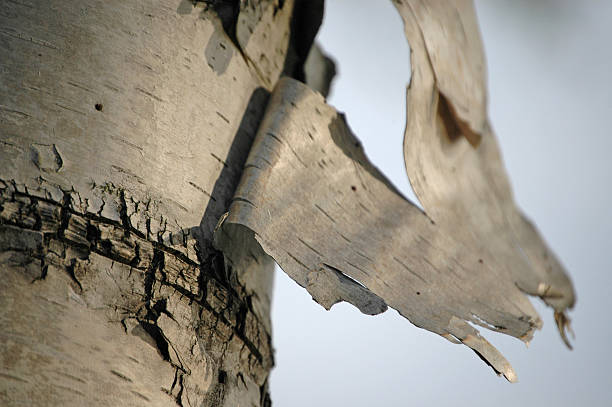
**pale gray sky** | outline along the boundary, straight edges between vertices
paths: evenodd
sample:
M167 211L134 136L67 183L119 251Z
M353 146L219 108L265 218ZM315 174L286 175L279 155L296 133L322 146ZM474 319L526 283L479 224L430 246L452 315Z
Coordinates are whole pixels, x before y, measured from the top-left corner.
M557 336L550 310L533 300L545 323L527 350L520 341L482 330L484 334L508 357L518 374L520 383L513 385L498 377L467 348L452 344L435 335L415 327L392 310L373 318L361 314L349 304L338 304L328 312L311 300L309 294L281 272L277 272L273 313L276 365L270 381L274 406L382 406L427 405L514 406L519 405L612 406L612 376L607 369L612 365L612 353L607 347L611 337L612 281L612 140L609 121L612 116L612 45L612 1L484 0L476 2L488 61L489 79L489 109L519 205L532 218L570 272L577 290L578 303L571 315L576 336L574 351L568 351ZM326 51L337 59L339 73L329 102L346 113L349 123L374 163L409 197L413 197L403 166L402 141L405 117L405 87L409 80L409 54L400 19L389 0L328 0L326 15L319 39Z

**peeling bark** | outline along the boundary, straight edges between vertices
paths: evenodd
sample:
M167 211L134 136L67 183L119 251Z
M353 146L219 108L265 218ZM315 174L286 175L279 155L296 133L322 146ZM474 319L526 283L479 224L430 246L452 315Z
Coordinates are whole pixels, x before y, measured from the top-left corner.
M437 223L402 196L367 159L359 142L351 133L342 116L326 103L323 97L297 81L282 78L272 95L227 216L223 218L216 233L240 224L252 230L257 241L297 283L306 288L315 300L328 309L339 300L348 301L367 314L384 313L387 304L416 325L436 333L453 342L467 345L498 373L513 382L517 375L508 362L472 325L477 325L513 336L528 342L541 324L540 318L519 286L520 281L513 263L508 262L486 245L476 246L462 240L463 235ZM529 279L533 270L522 269Z

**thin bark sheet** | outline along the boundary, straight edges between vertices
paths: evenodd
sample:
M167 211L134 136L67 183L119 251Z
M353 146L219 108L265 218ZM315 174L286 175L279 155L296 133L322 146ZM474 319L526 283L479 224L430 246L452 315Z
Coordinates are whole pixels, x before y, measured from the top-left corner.
M497 372L514 382L516 376L511 366L497 350L482 337L472 325L479 325L528 341L541 322L530 302L517 286L516 281L507 264L498 262L490 252L466 245L452 236L401 195L367 159L358 141L351 133L342 116L326 103L323 97L297 81L282 78L274 91L245 167L244 173L227 215L219 224L222 229L238 223L251 229L264 250L299 284L307 289L316 301L328 308L336 302L344 300L352 303L368 314L383 312L387 304L416 325L436 333L455 343L463 343L473 349Z
M565 334L569 321L565 314L566 309L574 307L575 294L567 273L531 223L515 205L509 181L505 171L496 139L486 116L484 57L472 1L450 2L415 0L395 3L404 21L406 35L411 49L412 78L407 93L407 124L404 142L406 168L413 188L429 217L456 239L464 243L470 250L485 251L506 268L519 288L528 294L538 296L555 309L555 318L561 335L566 344L570 346Z

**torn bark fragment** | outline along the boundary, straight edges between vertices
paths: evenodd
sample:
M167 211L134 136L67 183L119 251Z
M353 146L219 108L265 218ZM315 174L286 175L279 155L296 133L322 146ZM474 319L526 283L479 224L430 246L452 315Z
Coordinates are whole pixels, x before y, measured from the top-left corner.
M427 213L439 226L472 250L485 251L506 267L519 288L530 295L538 296L555 309L555 319L564 342L569 346L565 333L570 321L564 313L575 304L575 294L567 273L531 223L515 205L510 185L495 137L487 118L484 55L472 1L466 0L451 3L431 0L413 0L394 3L404 21L405 31L411 50L412 75L407 94L407 123L404 141L404 149L406 168L412 187Z
M516 276L509 266L481 247L471 247L456 239L400 194L367 159L358 140L352 135L342 116L326 103L322 96L299 82L285 78L280 81L272 95L228 214L219 225L221 229L239 224L252 230L257 241L297 283L306 288L317 302L328 308L339 299L350 302L367 313L383 312L387 304L416 325L436 333L454 342L461 342L475 351L497 372L514 382L516 376L511 366L498 351L481 336L472 323L528 341L542 323L528 299L517 286Z

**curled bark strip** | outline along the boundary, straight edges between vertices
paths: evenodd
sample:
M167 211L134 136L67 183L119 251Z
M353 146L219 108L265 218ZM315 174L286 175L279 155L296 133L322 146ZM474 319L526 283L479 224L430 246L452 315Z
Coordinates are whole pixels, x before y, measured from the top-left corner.
M484 57L472 2L463 0L452 4L435 0L411 0L395 3L404 21L406 35L411 49L412 78L407 93L407 123L404 141L404 152L407 172L414 190L428 215L444 230L471 249L487 252L507 269L518 287L530 295L538 296L555 310L555 319L564 342L569 345L564 331L569 328L569 320L564 312L575 304L575 293L567 273L531 223L515 205L509 181L505 171L495 136L486 117ZM481 133L480 143L474 143L472 131Z
M498 262L492 253L479 246L470 246L455 238L402 196L367 159L358 140L351 133L342 116L326 103L322 96L299 82L286 78L280 81L272 95L228 214L217 229L239 224L251 229L264 251L274 258L284 271L310 292L314 299L327 308L339 300L349 301L367 313L383 312L387 304L416 325L471 348L497 372L513 382L517 377L509 363L471 324L480 325L528 341L541 322L530 302L517 286L517 280L506 262Z

